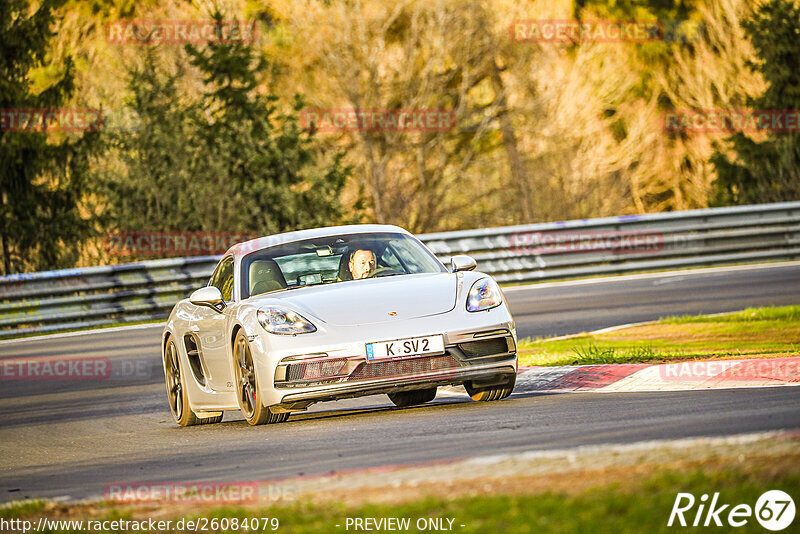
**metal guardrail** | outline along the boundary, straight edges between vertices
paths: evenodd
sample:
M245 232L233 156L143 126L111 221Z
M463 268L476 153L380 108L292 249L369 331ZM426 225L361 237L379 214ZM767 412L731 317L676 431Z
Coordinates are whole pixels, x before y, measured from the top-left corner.
M800 202L782 203L591 219L420 235L420 239L445 262L454 254L469 254L478 261L478 270L491 274L501 283L517 283L697 266L800 259ZM0 277L0 337L27 333L59 331L122 322L132 322L166 317L175 303L208 280L219 256L198 257L155 260L126 264L18 274Z

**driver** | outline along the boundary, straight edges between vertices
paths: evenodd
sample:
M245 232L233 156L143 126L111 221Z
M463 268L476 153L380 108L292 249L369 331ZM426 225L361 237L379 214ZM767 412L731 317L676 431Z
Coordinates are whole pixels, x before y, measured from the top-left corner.
M358 279L367 278L375 270L376 262L374 253L370 250L366 249L358 249L351 254L349 264L349 269L353 279Z

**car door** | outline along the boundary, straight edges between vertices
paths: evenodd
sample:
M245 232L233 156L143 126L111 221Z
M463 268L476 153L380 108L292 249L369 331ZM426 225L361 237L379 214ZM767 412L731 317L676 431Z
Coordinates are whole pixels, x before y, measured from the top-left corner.
M227 344L227 322L232 311L234 279L234 256L227 256L221 260L211 278L209 285L219 288L226 306L221 313L209 307L198 307L194 320L190 322L190 329L197 340L207 382L212 389L219 391L228 391L233 389L233 379L231 375L231 368L228 361Z

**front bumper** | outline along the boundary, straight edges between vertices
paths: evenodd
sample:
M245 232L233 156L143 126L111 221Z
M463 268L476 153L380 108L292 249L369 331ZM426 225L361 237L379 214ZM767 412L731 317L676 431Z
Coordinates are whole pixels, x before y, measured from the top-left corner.
M250 341L264 405L276 411L291 411L302 410L315 402L352 397L476 381L489 384L494 376L507 378L517 371L515 324L505 305L473 314L459 308L449 313L366 325L330 326L322 322L316 323L317 332L295 336L278 336L268 333L257 324L250 328ZM367 360L365 343L418 337L437 334L444 335L445 353L425 362L422 358ZM332 377L330 368L320 367L316 373L297 367L292 371L288 366L315 360L332 365L337 359L346 361L340 374ZM489 342L482 345L470 345L475 342ZM310 378L306 383L297 378Z
M505 382L517 372L516 341L512 332L504 329L498 329L493 331L478 333L471 332L448 335L444 354L408 357L369 361L359 356L340 358L311 358L300 360L290 357L281 360L276 369L274 385L276 393L281 394L280 403L272 407L273 411L292 411L304 409L312 403L375 394L381 394L448 385L457 385L469 381L478 381L485 385ZM320 374L321 365L326 367L328 374Z

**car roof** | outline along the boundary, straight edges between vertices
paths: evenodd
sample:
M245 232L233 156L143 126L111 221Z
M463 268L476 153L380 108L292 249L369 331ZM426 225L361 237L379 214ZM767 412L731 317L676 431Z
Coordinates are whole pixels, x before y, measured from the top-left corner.
M319 237L324 237L347 234L386 232L402 233L410 235L408 231L398 226L373 224L361 224L357 225L347 225L317 228L289 232L261 237L237 244L229 248L225 255L233 254L235 256L240 257L254 251L277 245Z

